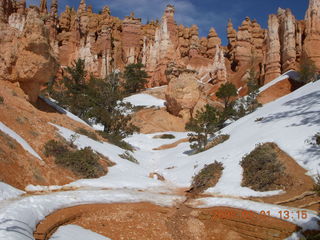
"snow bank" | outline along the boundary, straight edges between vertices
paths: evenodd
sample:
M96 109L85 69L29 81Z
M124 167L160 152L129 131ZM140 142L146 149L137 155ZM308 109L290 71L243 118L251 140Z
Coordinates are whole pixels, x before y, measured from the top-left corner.
M213 148L195 155L188 156L189 143L183 143L173 149L169 149L154 153L152 157L157 159L156 164L157 172L165 177L166 180L180 187L189 187L192 180L192 177L202 169L205 164L210 164L216 160L223 163L224 167L223 174L216 186L207 190L206 193L228 196L238 196L242 197L255 196L263 196L282 193L278 191L268 192L257 192L241 186L242 176L242 169L239 163L243 157L254 149L257 143L275 142L279 147L296 160L298 164L307 170L309 175L314 175L320 172L320 150L306 141L319 131L320 117L320 81L312 83L308 84L292 93L266 105L252 113L233 123L221 130L221 134L226 134L231 135L229 139L223 143Z
M148 202L167 207L174 206L176 202L184 201L183 197L149 193L122 189L123 190L95 191L93 190L53 193L49 195L43 195L27 197L21 200L12 203L2 208L0 212L0 239L11 240L33 240L33 233L36 227L36 225L48 215L59 209L84 204L107 203L123 203Z
M16 198L21 195L25 193L25 192L15 188L5 183L1 182L0 183L0 201Z
M13 138L27 151L35 157L42 161L42 159L28 143L20 136L15 132L9 128L1 122L0 123L0 130L7 134L8 135Z
M226 198L202 198L195 200L189 204L192 206L198 208L207 208L220 206L249 210L260 214L261 211L266 211L264 212L270 211L270 216L276 218L280 218L281 217L279 212L289 211L291 216L287 219L282 219L292 223L299 226L305 230L319 230L319 226L318 222L320 219L317 215L317 212L305 209L307 216L305 220L298 216L298 210L300 213L302 209L294 208L286 206L275 205L271 204L261 203L247 200Z
M101 235L76 225L66 225L58 228L58 230L54 233L50 239L51 240L99 240L112 240L109 238L107 238Z
M124 159L119 156L126 151L114 145L110 144L106 142L101 142L95 141L83 135L77 134L79 136L74 143L78 148L91 147L95 151L107 157L117 165L110 167L107 175L96 179L82 179L66 185L63 187L70 187L74 188L85 187L108 188L121 188L142 189L146 189L158 187L163 187L164 183L160 181L153 179L149 178L150 168L144 167L144 161L149 161L148 156L145 155L146 159L139 164L136 164ZM75 132L57 125L51 124L58 129L60 134L67 140L73 135L75 134ZM32 190L33 185L28 186L28 190ZM45 192L48 188L44 185L43 189ZM41 187L36 187L37 191L39 191ZM137 156L133 152L132 155Z
M134 106L140 106L153 107L151 106L158 107L165 107L165 100L160 99L155 97L148 94L137 94L133 95L124 99L124 102L128 102L132 104Z

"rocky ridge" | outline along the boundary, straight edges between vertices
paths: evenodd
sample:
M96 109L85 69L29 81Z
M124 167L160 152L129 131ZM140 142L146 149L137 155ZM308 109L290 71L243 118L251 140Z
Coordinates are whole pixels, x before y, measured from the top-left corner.
M253 19L246 17L237 31L230 20L227 28L229 45L225 47L221 45L221 40L213 27L210 30L207 37L200 38L197 25L187 27L177 24L174 17L175 9L173 5L167 5L162 18L158 21L152 21L145 24L132 13L122 20L112 16L109 7L105 6L99 14L92 11L92 7L87 5L85 0L81 0L77 10L66 6L65 11L58 16L58 0L52 0L49 12L46 0L41 0L39 7L33 6L26 8L26 0L2 0L0 4L0 17L1 27L0 42L4 46L1 50L2 59L0 68L2 80L8 80L12 82L19 82L21 86L29 96L31 101L35 101L41 85L51 79L56 73L58 62L63 72L63 67L71 64L75 60L79 58L85 59L87 70L99 77L104 77L117 69L122 70L126 64L143 62L150 77L148 87L167 85L171 78L166 74L173 64L194 71L195 77L213 92L224 82L231 81L239 88L245 85L247 70L253 60L261 82L268 82L287 70L296 69L303 53L315 61L316 65L320 67L320 54L317 47L320 41L320 32L319 28L320 16L320 0L310 0L305 20L297 20L289 9L279 9L277 14L269 15L268 30L264 29Z

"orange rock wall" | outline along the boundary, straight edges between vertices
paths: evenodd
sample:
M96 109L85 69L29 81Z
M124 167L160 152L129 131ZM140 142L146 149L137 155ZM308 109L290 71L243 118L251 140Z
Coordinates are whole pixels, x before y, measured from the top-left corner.
M226 81L231 81L240 87L244 85L248 68L253 64L259 75L261 82L268 82L282 73L291 69L297 69L300 57L304 51L320 67L320 32L320 0L310 0L305 20L297 21L290 10L279 9L277 14L269 15L268 30L263 29L256 21L246 17L239 28L235 30L230 19L227 30L229 43L227 47L221 46L221 41L214 28L210 29L208 36L203 38L199 38L198 27L194 25L190 27L178 26L174 20L175 7L168 4L160 21L153 21L143 25L141 19L135 17L133 13L122 20L116 17L111 16L110 10L107 6L98 14L92 12L92 7L86 5L86 0L82 0L77 10L68 7L58 16L58 0L51 0L50 12L46 6L46 0L42 0L38 9L33 10L39 14L34 14L32 19L27 17L31 10L26 7L26 1L2 0L0 4L0 42L8 42L5 31L11 32L21 32L13 35L21 35L28 38L27 21L31 24L43 25L44 29L39 32L50 45L43 53L57 58L58 62L62 67L69 65L78 58L85 59L87 70L99 77L104 77L116 70L123 70L125 65L141 61L145 66L150 77L148 87L160 86L168 83L166 71L169 65L176 64L197 72L197 78L204 83L220 84ZM26 92L33 91L31 98L35 98L37 91L32 90L48 80L47 75L54 75L50 70L40 82L37 74L28 76L26 80L13 79L23 83ZM13 45L6 47L12 49ZM44 51L44 45L40 48ZM7 58L2 62L8 62ZM0 69L5 69L1 65ZM15 68L14 64L11 68Z

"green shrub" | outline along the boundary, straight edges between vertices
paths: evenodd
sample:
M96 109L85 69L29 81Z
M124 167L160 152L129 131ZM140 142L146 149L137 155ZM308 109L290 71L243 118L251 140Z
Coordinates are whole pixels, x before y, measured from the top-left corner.
M298 72L299 74L299 81L301 81L303 83L307 83L318 80L317 79L317 68L313 60L306 55L307 54L302 54L300 61Z
M306 237L302 238L300 239L302 240L319 240L320 238L320 233L317 231L318 232L312 231L305 233L302 234Z
M286 176L284 172L285 169L281 162L278 160L276 151L274 145L270 143L263 144L258 144L254 150L248 154L243 157L240 163L243 169L243 175L242 186L250 187L254 190L259 191L264 191L275 190L281 188L280 179Z
M0 104L3 104L4 103L4 99L1 95L0 97Z
M71 147L66 144L68 143L59 142L54 140L50 140L45 144L44 149L44 153L47 157L52 156L55 158L55 163L59 165L69 169L75 174L81 177L88 178L95 178L100 176L106 173L106 170L101 166L99 162L100 156L96 153L89 147L84 148L79 150Z
M224 168L223 169L223 164L220 162L215 161L214 163L207 165L205 165L203 169L196 175L193 178L192 184L190 189L189 192L194 193L200 193L211 187L215 186L215 185L218 181L221 175Z
M138 160L135 158L134 157L129 151L125 151L123 154L119 154L119 158L120 157L127 160L137 164L139 164Z
M107 139L110 143L115 145L123 149L133 152L135 149L132 145L126 142L119 136L115 135L111 135L106 133L102 131L99 131L99 133L103 138Z
M164 134L159 138L164 139L173 139L176 137L174 135L170 134Z
M98 155L94 153L92 149L89 147L85 147L84 149L73 151L69 151L64 154L60 157L56 158L56 163L70 169L76 174L77 174L86 178L95 178L100 176L104 173L103 169L99 163L99 159Z
M171 134L161 134L163 135L158 135L153 137L153 138L168 139L175 139L175 136Z
M64 155L65 153L69 151L68 147L67 145L62 143L55 140L50 140L45 144L44 149L44 153L46 157L52 156L57 157Z
M92 131L89 131L83 128L77 128L76 131L76 133L87 136L88 137L92 139L92 140L99 141L98 137L96 133Z

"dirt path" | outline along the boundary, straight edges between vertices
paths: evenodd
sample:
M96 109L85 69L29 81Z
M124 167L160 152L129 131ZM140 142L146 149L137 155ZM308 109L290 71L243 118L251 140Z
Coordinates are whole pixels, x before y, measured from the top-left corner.
M255 239L276 240L286 238L297 229L295 225L278 219L263 216L238 209L226 208L194 209L183 205L173 208L162 207L147 203L128 203L126 204L104 204L84 205L63 209L56 212L49 216L38 225L34 235L37 240L48 239L51 235L59 226L67 224L75 224L91 230L114 240L133 240L137 239L156 240L202 240L206 239L229 240L248 240Z

